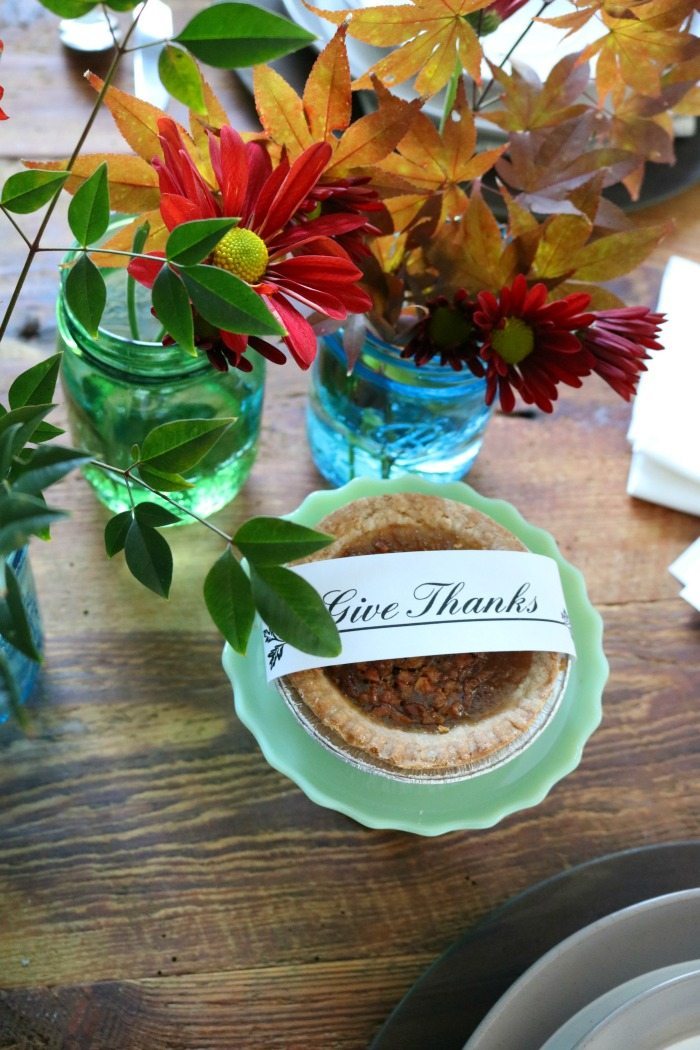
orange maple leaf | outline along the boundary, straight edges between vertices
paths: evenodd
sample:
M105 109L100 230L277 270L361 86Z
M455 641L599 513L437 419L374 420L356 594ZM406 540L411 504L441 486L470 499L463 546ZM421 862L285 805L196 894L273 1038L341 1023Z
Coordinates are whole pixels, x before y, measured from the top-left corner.
M307 80L302 98L276 71L267 66L256 66L254 72L254 91L257 111L264 129L271 140L284 147L292 160L314 142L324 139L333 147L333 154L326 170L327 176L342 177L353 171L370 169L392 152L408 131L418 112L420 100L409 102L395 97L379 83L374 82L378 105L376 111L351 122L351 82L345 42L345 27L341 26L333 38L317 58ZM391 189L384 175L386 192Z
M543 84L535 72L526 66L513 63L512 74L490 63L493 76L501 88L499 102L503 108L495 111L484 110L481 117L508 131L524 131L554 125L583 113L588 107L579 100L588 85L590 73L588 63L580 62L577 53L566 56L555 65Z
M158 207L160 198L157 175L153 167L142 158L136 155L104 154L86 154L78 157L74 163L69 177L64 185L69 194L74 194L86 180L104 161L107 165L107 169L111 209L122 213L136 213L153 209ZM45 162L37 161L25 161L24 166L31 169L52 170L65 170L68 162L66 158L62 160Z
M637 18L618 19L604 14L603 19L609 32L583 50L581 60L587 60L597 53L596 82L599 97L602 102L609 94L616 106L622 102L626 85L642 95L656 97L661 91L663 74L674 65L685 61L697 54L700 43L692 34L684 30L658 27L652 20L644 21Z
M305 6L314 13L338 25L347 23L349 35L372 45L392 48L391 52L354 83L354 88L367 88L371 86L370 76L378 77L386 86L394 86L415 76L415 91L422 96L433 96L446 85L458 64L478 83L481 78L482 52L479 39L465 16L488 6L491 0L415 0L404 4L363 8L359 10L324 11L304 1Z
M382 169L402 178L415 187L417 192L395 197L387 203L397 230L404 230L428 198L436 196L442 201L438 221L459 216L466 211L468 201L462 185L479 178L492 168L505 149L506 145L476 153L477 134L473 114L467 102L464 83L460 80L453 108L441 134L427 115L421 112L416 117L410 129L393 153L381 162Z

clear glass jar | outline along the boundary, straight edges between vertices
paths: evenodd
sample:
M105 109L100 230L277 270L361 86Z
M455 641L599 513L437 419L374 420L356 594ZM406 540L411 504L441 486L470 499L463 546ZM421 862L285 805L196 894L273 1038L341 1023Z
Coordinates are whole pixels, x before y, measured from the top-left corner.
M253 371L247 374L233 369L223 374L214 369L203 354L195 358L176 346L163 347L158 324L150 311L150 292L137 284L135 309L140 339L131 335L126 306L127 276L123 268L102 270L108 290L107 306L96 338L89 334L70 311L61 286L57 304L58 344L63 353L62 380L73 444L90 452L96 459L124 469L133 461L132 446L141 443L148 432L160 424L177 419L233 417L237 420L188 477L194 487L173 494L179 503L203 517L230 503L246 480L256 456L263 399L265 362L258 354L252 355ZM124 480L89 464L82 470L101 501L115 513L131 506ZM132 490L135 501L154 500L153 495L134 483ZM127 220L122 219L111 227L111 233ZM66 263L75 257L69 252Z
M408 474L440 482L459 480L467 473L478 453L492 409L484 404L486 382L466 370L459 372L432 362L418 368L413 361L400 358L400 349L368 333L360 357L351 375L347 376L347 363L342 344L342 332L322 338L312 372L312 384L307 414L307 434L314 462L323 476L334 485L341 485L358 476L385 478Z
M25 546L14 551L6 558L15 573L23 600L34 644L40 653L43 648L43 634L34 579L29 558L29 547ZM0 651L7 662L11 673L18 687L21 703L26 702L31 694L38 674L39 664L25 655L0 636ZM2 675L0 677L0 725L10 717L10 701ZM0 593L4 588L4 564L0 562Z

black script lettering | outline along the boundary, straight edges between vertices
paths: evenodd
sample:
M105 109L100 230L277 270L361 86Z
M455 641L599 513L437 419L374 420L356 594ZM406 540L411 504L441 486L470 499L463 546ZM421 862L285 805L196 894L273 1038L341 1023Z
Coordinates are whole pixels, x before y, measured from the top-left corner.
M450 589L437 611L437 615L443 615L451 602L452 606L449 610L452 615L460 609L454 597L464 588L464 583L454 583L426 582L416 586L412 595L419 601L426 603L419 611L407 610L407 617L418 618L425 615L430 611L441 596L441 592L450 587Z
M398 604L394 602L389 603L383 607L378 604L370 604L366 597L360 597L359 602L355 603L358 591L353 588L344 591L334 590L327 592L324 596L324 601L337 625L347 619L352 624L360 622L366 623L378 618L385 620L393 619L397 614Z
M530 588L530 584L526 581L518 588L505 610L508 614L514 610L519 614L533 610L525 607L526 595Z
M345 591L335 590L328 591L324 594L323 599L328 609L336 624L341 623L349 613L347 606L357 595L357 589L350 589Z

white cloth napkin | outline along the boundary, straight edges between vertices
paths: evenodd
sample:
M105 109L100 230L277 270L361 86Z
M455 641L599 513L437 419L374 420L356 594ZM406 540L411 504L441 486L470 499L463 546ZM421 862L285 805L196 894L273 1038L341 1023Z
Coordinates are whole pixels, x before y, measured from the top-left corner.
M677 578L684 586L680 593L681 597L700 611L700 538L699 538L676 559L669 568L669 572Z
M700 265L674 255L669 261L664 274L658 308L668 316L660 334L665 350L652 353L647 372L642 375L634 404L628 437L632 445L632 457L627 487L630 495L692 514L700 515L700 368L700 326L696 309L700 294ZM684 585L680 596L700 610L700 538L670 566L669 571Z
M700 265L674 255L665 270L658 306L668 316L660 337L666 349L652 353L647 372L642 375L634 405L628 436L633 450L627 490L630 495L692 514L700 515L700 408L698 404L700 393L700 323L698 319L698 302L700 298Z

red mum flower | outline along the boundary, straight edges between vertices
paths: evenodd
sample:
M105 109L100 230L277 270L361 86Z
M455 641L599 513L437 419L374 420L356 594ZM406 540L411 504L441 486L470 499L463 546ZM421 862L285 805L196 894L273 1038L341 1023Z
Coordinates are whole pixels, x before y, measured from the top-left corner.
M336 239L356 262L371 254L364 240L367 235L390 234L393 230L393 225L388 211L384 203L380 200L377 192L369 185L371 181L369 176L323 179L313 190L309 197L310 212L320 205L320 214L354 214L363 217L363 223L351 232L339 235Z
M473 372L487 376L486 403L490 405L498 392L503 411L510 412L515 406L514 389L526 403L534 403L544 411L551 412L557 396L557 383L562 382L575 387L581 386L581 377L590 373L591 365L581 353L581 343L574 333L578 329L586 328L594 318L592 314L583 312L590 302L590 296L582 292L547 304L547 287L540 283L529 288L523 275L518 275L510 286L503 287L497 297L489 291L478 292L473 320L483 339L480 355L483 361L470 362Z
M0 120L4 120L8 119L8 115L0 107ZM0 58L3 52L4 45L1 39L0 42ZM0 99L2 99L4 92L4 88L0 85Z
M473 320L475 305L463 289L455 294L451 303L445 296L440 296L426 303L428 314L412 328L410 340L400 354L404 358L413 358L419 368L439 354L441 365L447 365L460 372L466 364L474 371L479 369L477 335Z
M497 15L501 22L507 19L525 5L528 0L494 0L486 9L486 11Z
M174 121L166 117L158 123L164 158L152 161L159 177L161 215L169 230L187 221L222 216L239 217L239 224L222 237L208 262L225 269L251 285L286 330L283 341L301 368L308 368L316 354L316 337L312 326L289 300L296 301L331 318L344 321L350 312L363 312L371 307L371 298L356 285L362 274L335 239L360 228L366 220L357 214L333 214L294 224L328 163L332 148L325 142L308 147L291 166L285 157L275 169L264 147L257 142L245 143L233 128L226 126L209 135L210 156L217 185L215 191L207 184L189 154ZM198 341L216 368L245 367L243 355L249 346L278 364L286 360L281 350L262 338L220 331L221 344L212 343L210 338ZM151 286L163 264L162 256L151 260L133 259L128 271L143 284Z
M648 349L663 349L656 337L660 326L666 320L665 315L651 312L647 307L638 306L593 312L592 324L579 334L584 351L591 355L590 367L608 383L620 396L629 401L636 391L640 374L647 369L643 361L649 359Z

